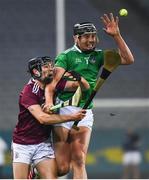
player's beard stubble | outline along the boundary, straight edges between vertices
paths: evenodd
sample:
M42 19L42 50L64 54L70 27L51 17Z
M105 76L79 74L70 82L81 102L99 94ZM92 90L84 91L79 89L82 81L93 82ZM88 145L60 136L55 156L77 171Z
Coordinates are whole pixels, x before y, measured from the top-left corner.
M42 78L42 82L45 86L46 85L51 83L53 79L53 75L49 75L49 76L44 78L43 80Z

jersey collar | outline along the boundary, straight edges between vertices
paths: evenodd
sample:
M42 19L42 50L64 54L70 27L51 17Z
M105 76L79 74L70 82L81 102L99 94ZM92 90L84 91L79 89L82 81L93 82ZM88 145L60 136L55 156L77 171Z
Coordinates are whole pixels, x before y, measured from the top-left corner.
M74 46L73 46L75 50L81 53L83 53L83 51L81 51L81 50L75 43ZM84 50L84 53L89 54L95 50L95 49L92 51L87 51L85 52Z
M74 44L74 48L79 52L82 53L82 51L75 45L77 44Z

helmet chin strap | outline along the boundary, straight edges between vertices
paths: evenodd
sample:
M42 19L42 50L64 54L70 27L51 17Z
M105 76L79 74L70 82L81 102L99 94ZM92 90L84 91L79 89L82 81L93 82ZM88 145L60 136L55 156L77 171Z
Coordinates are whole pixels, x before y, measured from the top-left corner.
M39 69L34 68L32 74L32 75L34 79L38 79L39 80L41 78L42 74L41 70Z
M38 78L42 77L41 76L41 73L38 71L37 71L35 76Z
M53 79L53 75L49 75L49 76L44 78L43 80L42 75L42 71L41 67L38 67L38 71L37 69L33 70L34 71L32 77L40 82L45 85L51 83Z

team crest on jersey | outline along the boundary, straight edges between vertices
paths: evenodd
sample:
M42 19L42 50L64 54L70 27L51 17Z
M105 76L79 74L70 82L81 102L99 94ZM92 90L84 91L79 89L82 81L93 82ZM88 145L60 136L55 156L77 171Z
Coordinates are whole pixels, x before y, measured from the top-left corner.
M80 58L76 58L75 61L76 65L77 64L82 62Z
M96 57L94 56L90 56L89 58L89 62L93 64L96 62Z

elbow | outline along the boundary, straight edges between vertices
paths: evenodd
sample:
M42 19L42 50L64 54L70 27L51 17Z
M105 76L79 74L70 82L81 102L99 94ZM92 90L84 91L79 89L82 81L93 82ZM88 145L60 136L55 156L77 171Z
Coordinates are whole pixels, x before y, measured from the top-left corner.
M130 65L134 63L134 57L133 57L132 53L127 54L129 53L125 53L122 55L121 53L119 54L121 58L121 64L128 65Z
M132 64L134 63L134 57L132 56L129 61L131 65Z
M48 116L50 115L43 113L45 114L42 114L38 115L38 120L40 124L45 125L49 125L54 124L54 118L56 117L52 117L55 115L52 115Z
M133 56L128 58L123 58L121 63L125 65L130 65L134 63L134 57Z

